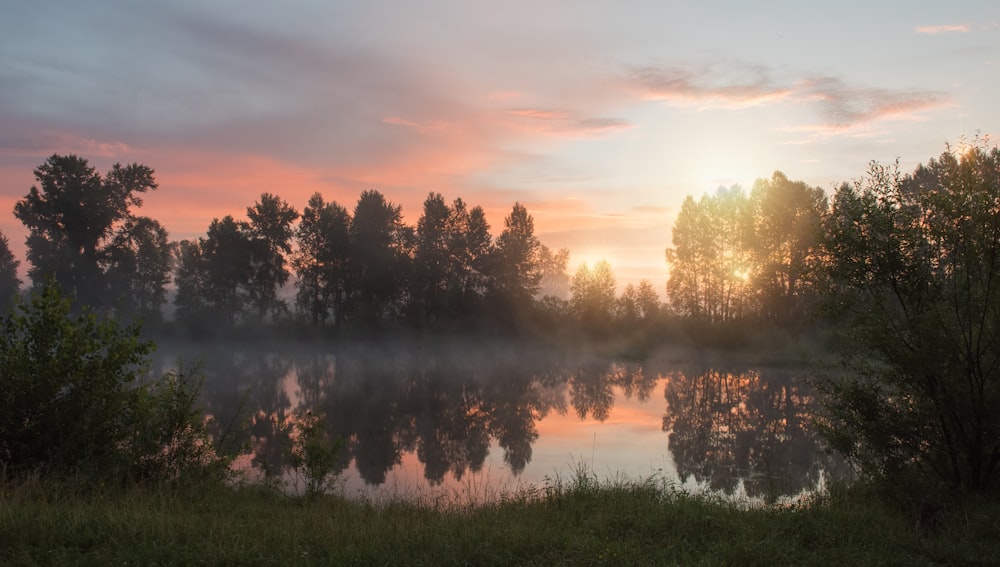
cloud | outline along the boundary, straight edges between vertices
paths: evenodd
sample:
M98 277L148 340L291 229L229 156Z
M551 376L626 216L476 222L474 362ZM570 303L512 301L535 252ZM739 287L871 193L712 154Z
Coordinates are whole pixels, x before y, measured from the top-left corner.
M522 129L540 134L559 137L574 138L591 138L607 136L634 127L633 123L617 118L583 116L575 112L564 110L530 108L508 109L507 114L517 119L516 126Z
M868 129L875 123L886 120L920 120L923 113L952 104L950 97L943 92L918 89L889 89L850 85L838 77L826 76L808 76L796 79L781 79L767 67L756 65L715 65L689 68L675 67L660 68L646 67L632 74L630 82L643 98L661 101L670 105L685 107L735 109L764 106L780 102L801 105L811 109L820 120L812 124L784 126L777 130L792 132L807 132L824 136L853 133Z
M788 98L794 93L790 88L777 85L764 68L759 66L744 66L738 76L732 76L732 70L718 71L710 67L698 69L645 67L634 72L632 82L644 99L664 101L669 104L707 108L744 108L777 102Z
M0 157L10 160L24 160L41 161L54 153L83 155L89 158L113 158L121 160L132 159L139 153L137 149L122 141L111 139L96 139L46 126L39 122L28 122L21 124L10 123L7 128L0 132Z
M947 33L967 33L971 31L969 26L966 24L959 24L955 25L938 25L918 26L914 28L914 32L921 34L935 35Z
M415 121L396 116L390 116L383 118L383 123L412 128L422 133L440 132L447 128L447 124L442 121L420 122Z
M835 128L847 128L884 119L912 119L922 112L949 104L949 98L942 92L923 90L897 90L848 86L841 79L830 77L820 77L801 82L797 89L799 99L816 104L829 125Z

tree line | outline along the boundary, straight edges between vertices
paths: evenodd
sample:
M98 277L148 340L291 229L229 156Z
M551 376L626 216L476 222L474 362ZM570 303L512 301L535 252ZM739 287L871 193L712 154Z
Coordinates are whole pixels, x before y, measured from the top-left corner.
M195 333L296 320L305 324L355 332L395 326L452 330L479 328L518 330L544 319L574 317L596 327L654 318L660 311L659 295L650 281L628 286L619 297L612 267L605 261L580 267L572 278L568 275L569 249L551 250L536 237L533 219L524 206L516 202L495 239L482 206L471 206L460 198L448 203L440 193L429 193L415 227L404 223L402 209L376 190L363 191L352 210L316 192L300 212L276 194L264 193L246 211L246 220L229 215L211 220L204 237L173 241L158 220L138 214L144 193L158 188L152 168L138 164L116 165L103 177L83 157L54 155L35 169L36 185L15 205L14 214L28 229L27 247L28 274L35 288L51 280L78 305L156 326L172 306L173 319L182 330ZM0 296L5 305L18 291L17 266L5 236L0 235Z

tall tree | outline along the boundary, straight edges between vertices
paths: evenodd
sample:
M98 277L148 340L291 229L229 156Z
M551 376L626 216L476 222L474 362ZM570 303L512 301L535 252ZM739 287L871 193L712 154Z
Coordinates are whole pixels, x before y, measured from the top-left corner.
M167 231L154 219L140 216L127 219L106 251L107 272L111 297L118 301L112 305L124 314L138 317L148 322L158 322L162 316L161 307L167 298L166 286L169 282L172 265L172 256Z
M611 266L606 260L599 260L591 271L585 262L580 266L572 279L571 288L572 292L571 307L585 327L597 330L607 328L614 315L616 304L616 279Z
M6 312L11 305L13 298L17 295L21 283L17 273L18 268L20 263L15 258L9 247L9 242L6 236L0 231L0 314Z
M533 218L522 204L516 202L511 212L504 220L505 228L497 239L495 245L494 290L501 304L512 309L514 313L529 306L534 295L539 291L542 275L539 263L539 255L541 244L535 235Z
M542 276L539 293L544 296L550 296L562 299L567 299L570 291L570 277L568 273L568 267L570 252L568 248L562 248L555 252L542 243L539 249L539 264Z
M236 221L232 216L228 215L220 219L213 219L205 238L200 240L200 269L203 273L204 286L199 292L203 297L204 304L211 315L211 320L222 326L230 326L246 317L247 310L251 307L251 288L253 284L254 263L254 246L249 234L250 230L245 222Z
M641 309L639 305L638 291L634 284L628 283L616 301L616 314L618 319L623 323L627 324L632 324L641 318Z
M269 193L262 193L259 201L246 209L249 222L246 226L252 249L252 263L250 284L248 288L249 299L255 310L257 320L261 323L269 313L275 318L287 310L286 304L278 298L278 289L288 282L290 274L286 266L286 256L291 255L291 242L294 232L291 224L300 216L297 211L277 196Z
M801 316L811 299L819 267L819 252L823 237L822 224L827 201L821 188L811 188L801 181L793 182L780 172L775 172L770 180L761 179L756 182L750 196L754 222L754 236L751 249L754 267L751 282L757 296L762 315L767 318L783 322L787 322Z
M304 210L296 235L298 248L291 265L298 275L296 304L299 312L307 316L313 324L324 324L332 311L337 329L342 325L345 299L349 292L348 265L350 254L350 215L346 209L335 202L326 203L320 193L314 193Z
M637 291L637 303L640 312L640 316L644 319L652 319L659 315L660 309L660 300L659 296L651 282L647 279L642 279L639 284Z
M371 325L391 315L398 315L408 274L413 237L412 230L403 223L401 207L390 202L378 191L370 190L362 193L355 208L351 225L351 274L357 293L356 302L359 316L363 323Z
M453 229L449 249L451 256L455 262L455 279L448 295L453 317L473 317L480 311L492 277L491 268L493 241L484 211L480 205L469 209L462 199L456 198L451 208L452 224Z
M208 314L208 302L205 292L208 286L208 276L202 252L202 239L190 240L185 239L172 244L171 249L173 259L176 294L174 301L175 310L175 319L191 328L196 328L202 325Z
M737 185L727 189L721 186L714 195L704 195L698 202L689 196L684 202L673 228L673 248L667 249L666 256L670 269L667 289L671 304L680 314L712 321L722 321L737 318L745 314L745 293L744 286L751 268L746 252L747 238L750 228L746 195Z
M444 312L448 302L449 291L458 286L456 280L459 274L458 263L452 255L454 246L459 243L454 212L448 206L440 193L431 193L424 202L422 214L417 224L413 263L412 281L410 289L413 296L411 300L418 321L427 321L438 317Z
M16 203L13 214L29 229L27 257L30 263L29 275L36 287L52 277L64 292L71 294L83 305L104 306L109 296L104 260L110 256L109 247L113 247L116 233L132 218L131 208L142 206L139 194L157 188L152 169L138 164L127 165L115 164L103 179L85 159L72 155L65 156L53 155L34 171L37 182L25 197Z

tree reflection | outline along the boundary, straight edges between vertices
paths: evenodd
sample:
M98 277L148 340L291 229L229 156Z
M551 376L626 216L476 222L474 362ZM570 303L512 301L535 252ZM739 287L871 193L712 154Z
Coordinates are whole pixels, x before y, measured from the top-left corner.
M624 396L629 399L635 396L641 401L646 401L659 378L656 373L647 373L641 364L612 362L596 359L580 363L568 369L571 402L581 420L585 420L588 415L601 422L608 420L616 397L614 388L619 388Z
M831 460L821 458L821 452L810 428L810 406L813 401L812 393L787 370L769 370L763 373L754 370L734 371L710 369L700 372L676 372L669 378L665 390L667 409L663 419L663 430L669 433L668 443L681 478L691 477L700 482L707 482L712 489L732 492L741 481L750 496L790 494L815 485L821 470L837 466Z
M336 472L343 472L353 463L363 482L380 486L407 455L414 455L432 486L482 469L495 444L512 475L520 474L531 461L539 435L538 422L553 412L565 416L570 410L582 420L607 421L619 396L646 401L666 374L667 411L662 423L680 475L709 483L714 488L732 490L741 477L750 493L792 492L815 482L820 468L832 464L815 460L818 450L808 429L811 395L786 372L727 371L715 369L671 373L672 363L652 359L640 363L546 351L525 346L475 345L465 343L388 345L340 343L310 350L303 346L227 345L204 357L203 402L219 426L242 420L248 427L247 447L253 452L251 465L263 475L280 475L289 445L289 427L294 417L308 410L324 415L329 438L343 441ZM163 352L184 353L183 349L166 347Z

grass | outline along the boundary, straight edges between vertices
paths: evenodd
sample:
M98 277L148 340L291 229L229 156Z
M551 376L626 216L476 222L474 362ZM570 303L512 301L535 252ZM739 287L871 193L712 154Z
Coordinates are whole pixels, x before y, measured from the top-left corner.
M970 501L948 510L939 532L921 535L906 511L879 503L865 487L836 488L811 503L792 507L740 507L705 496L690 496L660 482L599 482L584 470L573 477L522 490L487 503L460 505L418 505L399 500L376 503L351 501L337 496L295 497L256 485L222 489L218 486L99 488L35 480L0 486L0 565L684 565L1000 565L1000 515L994 502Z

